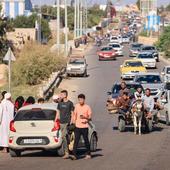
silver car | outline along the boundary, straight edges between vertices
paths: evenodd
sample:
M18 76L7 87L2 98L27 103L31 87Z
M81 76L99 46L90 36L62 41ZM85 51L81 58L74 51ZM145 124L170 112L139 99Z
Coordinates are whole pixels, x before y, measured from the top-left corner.
M75 76L77 75L87 77L87 65L86 60L83 56L82 58L78 57L75 58L75 57L71 58L70 58L67 64L66 68L66 72L67 76L75 75Z
M165 83L166 83L170 82L170 66L165 66L162 71L161 73L162 79Z
M60 122L58 118L56 117L57 109L57 104L49 103L47 104L37 104L26 106L20 109L17 113L13 121L12 120L10 124L9 145L9 151L11 156L14 157L20 156L23 151L30 150L53 150L57 152L59 156L63 156L64 154L64 146L62 137L62 133L60 127ZM91 121L89 124L89 139L90 143L91 151L95 151L97 147L97 133L94 125ZM80 142L80 146L84 146L84 142L82 139Z
M161 77L159 73L155 73L151 72L149 73L141 73L135 76L134 81L134 82L139 83L142 85L144 89L145 89L149 88L151 91L151 95L155 97L160 97L162 91L164 91L165 86L161 79Z

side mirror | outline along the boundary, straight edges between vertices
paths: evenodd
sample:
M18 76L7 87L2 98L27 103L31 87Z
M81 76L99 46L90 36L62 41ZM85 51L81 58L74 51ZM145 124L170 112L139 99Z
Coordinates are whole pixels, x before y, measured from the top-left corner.
M163 72L161 72L161 75L165 75L165 73Z
M112 94L109 90L109 92L107 92L107 95L111 95Z

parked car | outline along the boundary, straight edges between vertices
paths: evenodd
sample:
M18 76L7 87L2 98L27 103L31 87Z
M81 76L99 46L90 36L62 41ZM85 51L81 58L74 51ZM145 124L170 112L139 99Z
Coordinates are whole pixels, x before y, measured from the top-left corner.
M143 87L145 89L149 88L151 91L151 95L154 97L160 97L162 91L164 91L165 87L164 83L162 82L161 77L159 73L149 72L147 73L141 73L135 76L134 80L133 81L137 83L140 83Z
M120 66L121 78L124 79L132 79L134 78L136 74L143 73L145 73L147 70L146 69L140 60L125 60L123 64L123 65Z
M164 66L164 67L161 73L162 79L165 83L169 83L170 81L170 66Z
M111 89L111 91L108 91L108 97L106 106L109 113L117 113L118 109L116 105L114 104L119 95L119 91L121 90L121 82L115 82ZM134 92L140 87L144 92L144 90L141 84L133 82L127 82L126 85L127 87L130 91L130 97L131 95L133 99L134 96Z
M132 57L136 57L138 54L140 50L140 49L143 44L139 43L132 43L130 47L130 52L129 56Z
M159 53L156 48L155 46L143 45L145 46L142 46L140 51L143 52L151 52L158 63L159 61Z
M12 120L10 124L9 145L9 151L11 156L14 157L21 156L21 153L27 150L53 150L57 152L59 156L63 156L64 154L64 146L62 137L62 133L60 127L60 122L58 118L57 120L57 104L49 103L47 104L37 104L26 106L20 109L17 113L13 121ZM89 134L90 146L92 151L95 151L97 147L97 133L94 125L91 121L90 123L89 130ZM84 142L82 139L80 143L81 147Z
M135 59L137 59L141 61L146 68L156 68L156 62L155 58L151 52L140 52Z
M67 76L76 75L87 77L87 66L86 59L83 57L77 58L79 57L72 57L72 59L71 57L67 63L66 70L66 72Z
M123 46L122 46L118 43L109 43L108 46L111 46L115 51L118 57L119 56L123 56Z
M117 55L115 50L111 47L109 46L105 46L107 47L103 47L97 52L99 53L97 53L99 57L99 61L102 60L116 60L116 55Z

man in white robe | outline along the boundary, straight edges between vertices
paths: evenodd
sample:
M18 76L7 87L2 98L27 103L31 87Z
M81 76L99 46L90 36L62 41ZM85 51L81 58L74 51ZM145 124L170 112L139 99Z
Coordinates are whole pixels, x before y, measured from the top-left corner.
M10 122L13 120L14 116L14 105L11 101L11 94L6 92L5 97L2 101L0 105L0 147L4 147L3 152L7 152L8 144L9 132Z

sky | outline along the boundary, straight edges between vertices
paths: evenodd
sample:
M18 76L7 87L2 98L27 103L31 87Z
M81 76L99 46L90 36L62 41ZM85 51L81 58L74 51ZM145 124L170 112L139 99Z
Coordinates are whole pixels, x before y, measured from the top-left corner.
M53 3L57 0L32 0L32 3L35 4L42 4L40 3L45 4L50 4L48 5L55 4ZM129 4L136 3L137 0L120 0L120 3L124 5ZM86 0L91 3L89 4L92 4L92 2L95 3L106 4L107 0ZM158 5L161 6L159 5L164 5L170 3L170 0L158 0ZM113 3L117 1L118 0L112 0ZM71 0L67 0L69 1Z

